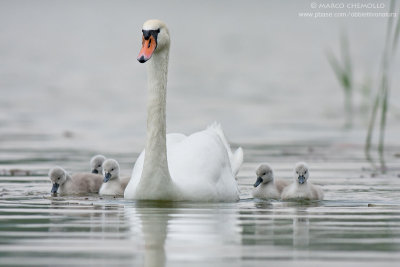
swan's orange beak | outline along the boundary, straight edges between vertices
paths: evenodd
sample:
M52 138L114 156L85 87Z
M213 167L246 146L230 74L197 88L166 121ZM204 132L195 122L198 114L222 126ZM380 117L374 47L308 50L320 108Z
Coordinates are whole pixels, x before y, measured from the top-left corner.
M153 53L157 46L157 42L156 41L152 35L150 35L150 37L146 40L143 35L142 40L142 47L137 58L137 60L141 63L143 63L150 59Z

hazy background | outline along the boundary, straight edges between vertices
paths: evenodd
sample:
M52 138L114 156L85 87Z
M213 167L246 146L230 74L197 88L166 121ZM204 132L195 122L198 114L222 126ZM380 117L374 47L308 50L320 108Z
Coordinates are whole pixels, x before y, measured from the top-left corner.
M329 49L339 55L339 38L342 31L348 33L354 66L356 83L361 84L369 79L376 85L383 48L387 18L301 18L297 13L315 11L310 8L311 1L69 1L1 1L0 5L0 141L3 148L18 146L20 138L30 140L32 145L84 147L100 151L141 151L145 140L146 102L146 67L135 60L141 46L141 26L146 19L157 18L165 21L171 32L171 48L169 69L167 118L168 132L190 133L204 128L215 120L221 122L229 139L237 143L268 142L300 142L304 140L349 142L364 143L366 125L370 112L359 111L362 101L361 93L355 91L355 126L350 132L343 129L344 122L343 93L327 61L326 53ZM396 143L399 135L400 109L399 77L400 63L396 56L387 131L388 143ZM389 1L369 1L375 3L384 3L387 13ZM370 97L370 104L377 89L374 85ZM329 3L333 1L314 1L318 3Z
M363 148L372 99L376 92L385 34L387 18L301 18L298 12L376 12L372 10L312 10L313 3L340 3L341 0L244 1L32 1L0 1L0 265L22 265L52 266L60 263L70 266L94 265L99 266L267 266L270 261L273 266L397 266L400 261L400 91L400 57L395 58L387 126L386 174L382 174L365 159ZM98 152L118 160L122 176L129 175L138 154L143 148L146 134L146 66L136 61L141 45L141 29L143 22L151 18L163 19L169 27L172 41L169 69L167 119L168 131L189 133L203 129L215 120L221 122L230 141L243 146L245 160L238 177L241 200L237 203L143 202L95 195L73 196L50 196L51 185L47 175L51 166L60 165L71 173L89 171L89 158ZM324 186L325 200L318 202L263 201L252 199L251 192L256 176L254 171L261 162L270 162L277 179L293 180L293 166L298 160L309 163L312 183ZM370 94L354 91L354 128L345 130L344 94L327 60L326 54L330 49L338 56L341 31L348 34L357 88L369 79L373 86ZM389 1L357 0L353 3L383 3L387 13Z

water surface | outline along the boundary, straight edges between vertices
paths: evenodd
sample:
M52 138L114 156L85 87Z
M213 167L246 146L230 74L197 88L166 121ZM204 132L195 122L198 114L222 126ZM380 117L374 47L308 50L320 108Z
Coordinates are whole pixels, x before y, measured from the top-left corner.
M0 256L2 265L79 265L188 266L262 266L266 264L303 266L312 264L365 266L386 265L396 266L400 260L400 184L398 160L393 156L388 162L390 169L387 175L376 174L362 158L361 147L344 147L340 145L287 145L278 147L260 144L245 146L246 161L239 176L241 199L238 203L200 203L178 202L136 201L93 195L86 196L52 197L49 193L51 185L42 167L44 159L28 156L32 153L14 151L15 163L23 162L25 169L14 169L14 177L6 170L0 178ZM308 160L312 160L310 180L323 186L326 197L324 201L314 202L288 202L255 200L251 198L251 185L255 180L254 169L262 157L268 159L275 168L276 176L291 180L292 161L299 157ZM86 154L86 151L53 151L53 158L64 158L65 166L81 166L82 171L87 171L87 162L82 162L79 153ZM130 155L114 154L122 163L122 169L127 170L131 160ZM36 151L37 155L49 152Z

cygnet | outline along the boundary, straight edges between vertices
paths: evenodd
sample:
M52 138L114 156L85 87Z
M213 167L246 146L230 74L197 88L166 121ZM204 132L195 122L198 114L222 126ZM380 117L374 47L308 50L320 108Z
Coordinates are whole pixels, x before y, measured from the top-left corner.
M127 185L129 181L129 177L128 179L121 179L119 176L119 172L120 168L118 163L116 160L112 159L107 159L103 164L102 169L103 167L103 174L104 176L102 185L99 192L100 195L107 195L122 196Z
M102 177L103 176L89 173L78 173L71 175L66 172L63 168L57 166L53 168L49 171L49 177L53 185L51 191L54 194L58 193L63 194L77 194L94 193L98 193L100 188L102 184Z
M275 180L273 171L269 164L261 164L256 171L257 179L253 189L252 194L254 198L265 199L280 199L281 193L283 189L288 183L285 181L279 180Z
M309 170L307 164L303 162L300 162L296 164L294 171L294 182L288 186L283 189L282 195L282 199L285 200L291 199L296 200L322 200L324 196L323 190L320 186L314 185L308 181L309 175Z

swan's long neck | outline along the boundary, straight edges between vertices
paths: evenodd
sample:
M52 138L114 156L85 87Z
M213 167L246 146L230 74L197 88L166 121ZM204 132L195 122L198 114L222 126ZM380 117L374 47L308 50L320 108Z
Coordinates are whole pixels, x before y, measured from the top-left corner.
M142 175L140 184L148 195L143 197L152 198L152 191L156 194L167 191L168 186L172 183L168 167L166 140L166 92L168 65L169 47L162 50L153 54L152 58L147 62L148 84L147 124L147 137L145 149L145 157Z

